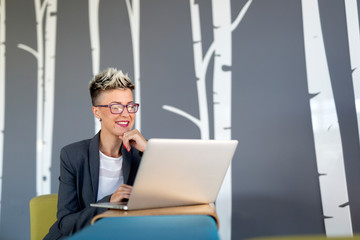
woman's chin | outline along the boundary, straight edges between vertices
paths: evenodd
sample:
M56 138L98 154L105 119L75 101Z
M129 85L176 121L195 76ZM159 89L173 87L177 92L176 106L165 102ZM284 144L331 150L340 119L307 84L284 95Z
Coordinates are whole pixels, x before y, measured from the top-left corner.
M130 131L130 129L122 129L121 131L117 131L115 135L120 136L118 137L122 137L126 132Z

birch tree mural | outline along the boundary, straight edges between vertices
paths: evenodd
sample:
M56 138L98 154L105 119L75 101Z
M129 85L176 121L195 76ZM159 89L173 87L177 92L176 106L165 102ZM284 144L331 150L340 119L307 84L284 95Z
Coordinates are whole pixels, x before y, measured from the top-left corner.
M164 105L163 109L179 115L193 122L200 130L201 139L209 139L209 120L205 78L210 59L214 54L213 92L214 126L214 139L221 140L227 140L231 139L231 86L232 76L231 72L232 60L232 33L240 23L251 4L253 0L248 0L233 23L231 19L231 5L229 0L225 1L221 0L212 0L213 32L214 40L204 56L202 52L202 43L199 7L198 3L194 0L190 0L190 6L192 33L193 43L194 61L198 98L198 102L200 111L199 118L193 116L182 110L172 106ZM231 239L231 214L232 208L231 193L232 189L231 184L231 165L223 182L216 204L218 215L221 222L221 226L219 232L221 239Z
M352 227L345 172L340 131L327 61L323 39L318 2L313 0L302 0L303 23L305 52L306 67L309 92L313 96L310 100L311 113L316 155L317 165L319 176L320 188L324 219L326 233L328 237L343 236L352 236Z
M3 166L3 160L4 140L5 117L5 66L6 42L6 0L0 0L0 218L1 216L2 191Z
M89 0L88 2L89 18L89 22L90 42L91 46L92 66L92 72L93 76L94 76L99 73L100 69L100 50L99 17L99 8L100 0ZM101 125L99 119L95 118L94 116L95 133L96 133L101 129Z
M18 47L28 52L34 56L37 61L37 110L36 153L36 189L37 195L48 194L51 192L51 180L50 175L52 147L53 126L54 104L55 67L56 38L57 6L57 0L34 0L35 8L37 43L37 50L23 44L18 44Z
M349 48L351 69L352 69L352 75L354 92L355 104L357 116L358 131L360 134L360 32L358 12L357 0L345 0L345 8L347 27Z

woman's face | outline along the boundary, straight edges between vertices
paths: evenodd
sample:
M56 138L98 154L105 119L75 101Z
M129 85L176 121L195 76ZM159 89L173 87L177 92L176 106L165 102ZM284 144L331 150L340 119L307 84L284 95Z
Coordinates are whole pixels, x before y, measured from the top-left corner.
M102 134L111 135L116 137L121 136L126 132L130 131L133 127L135 119L135 113L129 113L126 108L119 114L111 114L109 107L93 107L93 111L96 118L101 119L101 128ZM134 103L132 91L129 89L113 89L104 91L98 96L97 103L99 105L107 105L113 103L119 103L123 105Z

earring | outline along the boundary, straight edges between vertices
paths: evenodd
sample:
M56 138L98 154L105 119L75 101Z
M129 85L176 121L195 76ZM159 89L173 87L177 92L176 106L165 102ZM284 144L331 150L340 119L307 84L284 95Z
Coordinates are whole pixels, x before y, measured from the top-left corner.
M100 117L99 119L100 123L102 120Z

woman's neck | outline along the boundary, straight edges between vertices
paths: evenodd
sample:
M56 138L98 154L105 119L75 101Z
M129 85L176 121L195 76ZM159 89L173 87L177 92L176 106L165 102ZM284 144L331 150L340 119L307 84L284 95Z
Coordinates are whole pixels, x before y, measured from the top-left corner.
M122 142L122 140L116 137L108 136L104 136L101 131L100 135L99 150L104 154L110 157L119 157L122 155L120 149Z

